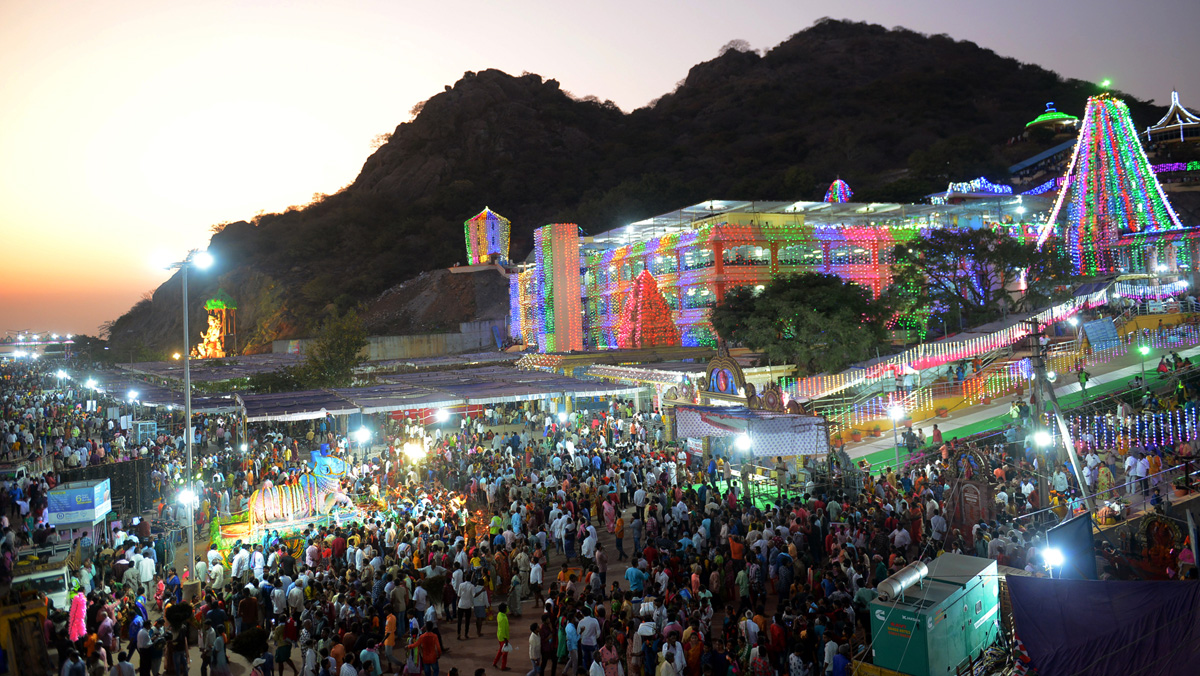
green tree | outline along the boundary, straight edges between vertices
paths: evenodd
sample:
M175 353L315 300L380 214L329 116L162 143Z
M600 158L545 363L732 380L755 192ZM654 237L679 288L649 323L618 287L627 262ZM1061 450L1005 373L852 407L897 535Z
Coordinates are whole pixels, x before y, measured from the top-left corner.
M1039 250L1034 242L1024 243L1006 233L989 229L943 229L932 231L895 248L894 279L894 305L904 314L927 312L939 313L951 324L979 325L998 318L1008 312L1015 313L1031 311L1060 300L1069 293L1071 278L1070 262L1063 253L1051 248Z
M833 275L817 273L806 273L776 279L758 293L748 286L729 291L712 312L711 321L718 334L727 341L740 343L763 354L764 361L777 364L794 364L799 375L839 371L853 363L870 357L886 337L885 323L892 314L887 303L873 298L869 290Z
M353 369L367 360L361 353L368 343L366 329L355 310L351 309L344 314L334 314L327 318L316 336L305 348L305 361L300 368L299 378L307 387L347 387L353 379Z

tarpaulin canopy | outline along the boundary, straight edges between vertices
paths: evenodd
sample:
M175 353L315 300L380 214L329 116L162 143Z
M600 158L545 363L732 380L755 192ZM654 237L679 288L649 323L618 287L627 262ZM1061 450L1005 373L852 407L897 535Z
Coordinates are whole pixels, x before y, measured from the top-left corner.
M748 409L744 407L715 407L692 405L675 405L677 436L684 438L723 437L747 434L751 442L753 456L764 457L826 454L828 450L828 436L824 418L804 415Z
M535 400L566 397L616 396L634 393L639 388L607 383L583 381L551 373L519 370L505 367L486 367L473 369L416 372L378 376L380 383L372 386L273 394L242 394L239 399L245 409L248 422L267 421L294 421L320 418L326 415L346 415L360 412L367 414Z
M335 415L348 415L360 411L357 406L331 391L323 390L311 390L300 392L261 394L240 394L236 396L245 412L247 422L274 421L296 421L323 418L326 414Z
M144 406L157 407L183 408L185 403L183 393L159 385L130 379L122 375L109 372L100 372L92 375L89 379L95 381L97 390L110 397ZM235 411L240 407L231 395L199 396L193 395L192 400L192 413L226 413Z
M223 358L189 359L190 378L192 382L214 382L238 379L245 379L255 375L273 372L285 367L298 365L304 358L300 355L285 353L242 355ZM184 377L184 365L182 360L168 360L155 362L141 362L129 364L118 364L116 368L141 376L146 376L181 383Z
M1016 632L1029 655L1032 664L1043 676L1127 676L1131 674L1160 674L1195 673L1200 655L1200 581L1111 581L1065 580L1010 576L1007 580Z
M370 414L404 410L453 407L462 404L462 400L447 394L402 384L394 383L368 387L335 389L333 392L359 408L363 414Z

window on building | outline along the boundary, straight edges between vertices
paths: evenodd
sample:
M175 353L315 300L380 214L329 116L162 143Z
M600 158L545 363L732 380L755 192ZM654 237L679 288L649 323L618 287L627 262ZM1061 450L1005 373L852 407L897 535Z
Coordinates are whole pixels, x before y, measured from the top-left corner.
M728 266L765 266L770 264L770 252L768 248L752 245L742 245L725 248L723 255L724 264Z
M677 290L672 288L662 289L663 297L667 305L671 310L676 311L680 309L680 305L679 296Z
M818 245L808 244L792 244L781 248L778 254L779 264L786 266L801 266L820 267L824 265L824 257L822 248Z
M707 268L714 266L714 258L712 250L707 247L697 247L687 251L683 256L683 270L691 270Z
M865 247L854 245L848 245L835 248L831 252L830 256L832 265L860 265L871 264L872 260L871 251Z
M710 289L703 287L692 287L687 289L682 298L682 304L685 309L694 309L711 307L716 304L716 296Z
M661 274L667 274L674 273L678 271L677 259L673 252L665 254L656 254L651 257L650 264L651 274L657 276Z

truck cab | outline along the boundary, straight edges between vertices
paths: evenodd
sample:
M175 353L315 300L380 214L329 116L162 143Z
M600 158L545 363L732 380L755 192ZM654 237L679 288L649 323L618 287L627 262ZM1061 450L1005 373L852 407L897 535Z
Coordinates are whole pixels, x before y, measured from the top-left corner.
M14 565L11 589L24 600L35 598L39 592L45 594L53 603L55 608L64 611L68 611L72 588L71 547L67 545L23 552Z

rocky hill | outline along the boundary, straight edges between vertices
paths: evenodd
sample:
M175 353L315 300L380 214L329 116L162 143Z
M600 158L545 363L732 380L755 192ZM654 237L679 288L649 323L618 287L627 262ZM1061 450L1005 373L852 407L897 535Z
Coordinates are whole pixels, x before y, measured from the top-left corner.
M693 67L678 87L649 106L629 113L593 97L580 98L535 74L513 76L494 70L470 73L424 103L413 121L400 124L347 188L307 206L225 226L210 240L220 268L190 280L192 297L202 299L223 286L239 303L240 344L261 348L274 338L305 336L326 312L370 301L403 280L465 260L462 222L487 205L513 221L513 257L521 260L529 251L535 226L569 220L593 233L703 199L818 199L835 175L848 180L862 200L914 200L955 180L982 175L1002 180L1006 163L998 151L1052 100L1062 110L1078 113L1097 86L997 55L970 42L859 23L823 20L764 53L729 47L719 57ZM113 344L152 355L177 349L181 332L177 276L112 324ZM1127 97L1138 126L1155 121L1163 110ZM193 302L193 326L202 320L201 304Z

